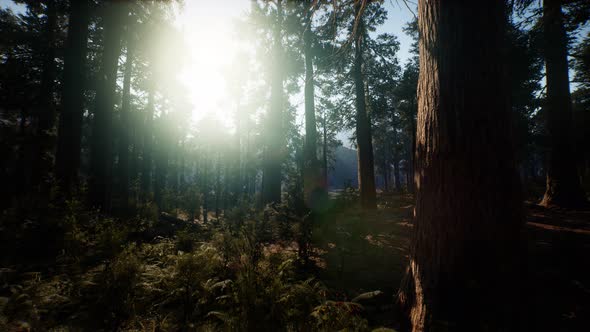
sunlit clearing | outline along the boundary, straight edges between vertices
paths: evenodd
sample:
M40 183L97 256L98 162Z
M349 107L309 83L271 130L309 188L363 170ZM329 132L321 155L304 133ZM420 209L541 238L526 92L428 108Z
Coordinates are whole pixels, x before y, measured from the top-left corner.
M177 8L175 23L182 33L188 52L187 64L178 75L178 79L183 83L188 91L188 97L192 104L192 121L199 121L208 115L212 115L219 119L222 125L233 128L232 112L233 108L227 90L227 76L224 72L238 51L238 42L235 37L232 28L232 21L247 9L248 1L186 1L182 7Z

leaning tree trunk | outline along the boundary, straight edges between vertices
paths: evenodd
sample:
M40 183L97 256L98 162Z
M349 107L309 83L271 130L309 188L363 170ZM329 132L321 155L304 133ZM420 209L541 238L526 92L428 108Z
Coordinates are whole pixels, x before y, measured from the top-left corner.
M523 217L520 182L515 160L511 126L511 111L505 63L506 4L502 1L442 1L420 0L418 4L420 37L420 71L418 87L418 112L416 152L416 197L415 218L409 256L409 266L397 298L407 316L412 331L497 331L520 330L511 304L519 303L517 262Z
M113 108L115 103L116 85L118 62L122 47L121 43L123 30L123 22L128 11L124 2L111 1L108 6L104 24L104 43L101 66L95 99L95 107L92 128L92 133L90 150L91 158L91 167L89 183L89 198L92 205L106 211L110 210L112 161Z
M264 152L262 191L262 198L261 202L263 206L270 203L280 203L281 199L281 172L282 158L284 146L283 128L282 124L283 118L283 79L281 71L282 59L281 27L282 25L282 0L277 0L277 21L274 30L274 37L271 86L271 101L270 110L268 114L266 130L267 130L266 141L267 145Z
M84 111L84 89L86 78L85 74L86 70L85 66L87 50L89 15L89 0L71 1L69 17L69 24L64 59L63 96L62 94L63 108L59 120L57 149L56 153L55 170L56 176L62 188L66 193L70 193L77 178L80 162L83 117Z
M546 68L547 92L546 108L547 118L547 127L550 138L550 146L547 166L546 183L546 192L540 204L546 206L580 207L587 203L585 194L580 184L574 154L574 143L572 135L573 130L572 121L572 105L569 87L566 32L563 23L563 16L561 8L561 0L545 0L543 4L543 23L545 42L544 48Z
M366 93L363 75L363 41L365 33L364 22L362 16L362 5L365 1L357 1L355 4L356 9L357 25L355 33L355 54L353 72L353 77L355 86L356 114L356 130L357 144L358 166L358 180L360 193L361 205L364 209L372 209L376 208L376 193L374 171L373 149L372 145L371 126L366 107Z

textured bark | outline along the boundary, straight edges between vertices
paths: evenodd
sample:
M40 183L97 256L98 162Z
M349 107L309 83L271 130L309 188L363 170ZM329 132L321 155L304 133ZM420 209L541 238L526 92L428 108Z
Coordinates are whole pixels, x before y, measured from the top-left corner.
M518 267L523 219L522 198L514 151L511 126L511 111L505 63L506 4L501 1L442 1L420 0L418 4L420 37L420 71L418 87L418 111L416 145L416 207L407 274L402 283L398 299L407 317L411 331L499 331L520 330L513 304L519 304Z
M355 43L355 54L353 70L353 76L355 88L356 124L357 149L358 161L358 178L360 194L361 206L366 209L372 209L376 208L376 193L374 171L374 163L372 142L371 127L366 105L366 93L363 75L363 40L366 32L362 15L362 5L365 1L355 1L355 8L357 23L354 39Z
M412 121L412 128L411 139L412 137L411 146L411 150L409 155L408 166L408 173L409 175L407 185L408 190L411 194L415 192L415 164L416 142L416 125L415 121Z
M86 82L86 62L89 16L89 4L87 0L71 1L69 17L69 23L64 60L63 96L62 94L63 108L59 120L57 149L56 153L55 170L56 176L62 188L66 193L70 193L77 180L80 163L82 128L84 109L84 94Z
M119 186L119 191L121 202L121 207L124 213L128 211L129 197L129 150L131 130L130 113L131 95L130 91L131 87L131 78L134 56L134 46L131 34L128 30L126 60L124 72L123 86L122 103L120 112L119 135L119 155L118 162Z
M321 176L317 154L317 132L315 108L314 97L314 75L312 45L313 40L312 25L311 19L312 17L312 8L307 8L304 33L303 37L304 41L305 73L305 86L304 90L305 98L305 136L304 159L304 198L307 206L313 209L318 204L319 194L322 190L321 181ZM306 2L310 6L312 5Z
M112 119L115 100L116 83L118 67L118 61L122 47L121 43L123 31L123 23L128 11L126 4L118 1L111 1L108 5L104 19L104 43L100 70L98 78L93 119L90 151L91 159L91 166L89 184L89 194L90 204L106 211L110 210L112 164L113 158L112 149L113 123Z
M566 34L563 23L563 16L561 8L561 0L545 0L543 4L543 24L545 43L544 55L545 55L547 87L547 98L545 107L547 116L547 128L550 138L550 146L547 167L546 181L547 185L545 194L540 205L549 206L554 205L568 207L579 207L587 204L586 196L580 184L576 166L574 147L572 119L572 104L569 86Z
M263 176L262 183L262 205L281 202L281 168L283 160L284 141L282 121L283 115L283 94L282 57L281 28L283 23L282 12L282 0L277 0L277 22L273 33L274 37L271 82L271 101L270 110L267 117L266 136L266 141L267 145L264 154Z

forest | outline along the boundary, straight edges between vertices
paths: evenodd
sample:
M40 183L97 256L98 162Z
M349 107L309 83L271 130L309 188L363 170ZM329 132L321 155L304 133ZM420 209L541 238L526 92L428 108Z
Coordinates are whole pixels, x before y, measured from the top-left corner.
M590 0L0 0L0 331L363 331L386 332L502 331L590 331Z

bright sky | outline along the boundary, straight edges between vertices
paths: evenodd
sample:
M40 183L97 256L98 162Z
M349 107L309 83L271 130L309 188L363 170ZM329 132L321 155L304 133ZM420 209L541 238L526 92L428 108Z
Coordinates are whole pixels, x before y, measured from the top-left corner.
M193 106L193 120L198 120L208 113L214 113L224 122L231 121L231 113L233 108L226 92L226 86L223 74L224 67L228 65L239 48L238 42L233 38L233 21L237 18L246 13L250 6L250 0L230 0L218 1L196 0L185 0L184 8L178 10L177 25L185 35L185 41L189 48L191 61L179 78L188 88ZM395 0L386 0L385 4L389 13L389 18L386 24L378 29L378 33L388 32L397 35L401 43L400 59L403 64L408 57L408 52L411 41L402 31L402 27L414 16L403 3ZM291 101L296 105L299 113L303 114L303 94L293 96ZM346 139L345 135L340 138L347 145ZM302 119L302 115L297 118Z
M177 10L176 26L184 33L184 38L190 52L188 64L177 78L188 88L189 98L193 106L193 121L197 121L208 114L215 114L225 123L231 122L231 115L233 107L226 91L226 85L223 70L229 64L239 48L233 32L233 21L247 12L250 6L250 0L184 0L184 7ZM391 33L397 36L400 42L401 49L399 55L402 64L406 61L411 42L410 38L405 35L402 30L406 23L412 19L413 15L402 0L385 0L384 4L388 11L389 17L386 23L378 29L377 33ZM23 5L16 5L10 0L0 0L0 7L9 7L17 12L25 10ZM297 106L299 115L303 115L303 94L301 93L290 100ZM349 133L341 133L340 138L346 146L350 146L347 137ZM300 124L303 117L298 115Z
M249 0L231 0L219 1L197 0L185 0L183 7L177 10L176 24L184 34L185 42L189 49L189 64L179 76L180 80L186 85L190 94L189 98L193 105L193 120L197 120L209 113L214 113L224 122L230 121L232 109L231 103L226 93L226 85L223 72L225 67L230 64L239 48L234 36L232 23L234 19L244 14L249 7Z

